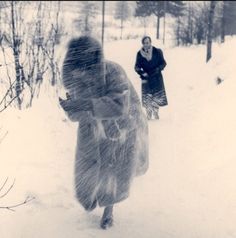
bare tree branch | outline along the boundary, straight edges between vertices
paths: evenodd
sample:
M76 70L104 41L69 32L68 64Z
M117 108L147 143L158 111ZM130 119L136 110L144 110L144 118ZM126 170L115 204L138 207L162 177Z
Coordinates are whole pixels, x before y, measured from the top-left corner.
M17 81L14 81L11 86L11 88L9 88L0 102L0 106L6 98L9 94L9 93L12 89L13 86L14 88L14 83Z
M0 110L0 113L7 109L8 107L9 106L10 106L12 102L16 99L17 99L20 94L19 95L14 97L15 98L10 99L12 100L6 104L3 109Z
M15 178L12 184L4 194L0 196L0 199L6 196L12 189L15 183ZM4 184L4 186L5 186L5 185Z
M0 144L1 144L3 140L4 140L8 133L8 131L2 136L4 137L0 138ZM1 188L0 190L1 192Z
M1 43L1 48L3 53L4 63L6 67L6 70L9 81L10 86L9 90L10 88L10 95L12 98L13 92L12 87L12 83L11 78L9 74L9 70L7 65L6 58L5 50L2 44Z
M28 203L34 199L36 198L28 196L27 196L25 200L23 202L19 203L9 206L0 206L0 209L5 209L13 211L14 211L16 210L12 209L23 205L27 203ZM2 198L6 196L12 189L15 183L15 178L13 182L11 185L4 194L0 196L0 198ZM8 180L8 177L7 177L0 189L1 192L2 190L6 185Z
M8 176L0 189L0 191L3 189L6 184L8 180Z
M14 205L8 206L0 206L0 209L6 209L12 211L16 211L12 208L15 208L26 204L30 202L36 198L34 197L27 197L24 202L19 203Z

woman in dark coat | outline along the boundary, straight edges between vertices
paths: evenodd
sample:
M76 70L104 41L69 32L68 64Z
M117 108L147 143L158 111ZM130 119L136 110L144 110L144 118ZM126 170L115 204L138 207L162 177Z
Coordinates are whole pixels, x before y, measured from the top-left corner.
M103 216L101 220L101 227L105 229L111 226L113 222L113 205L125 199L129 196L130 185L135 176L142 175L148 170L148 131L146 119L141 109L141 105L137 94L122 67L115 63L103 59L103 54L101 46L99 42L93 38L88 36L82 36L71 41L63 65L63 84L68 91L66 100L59 98L61 105L71 120L79 122L75 166L75 185L76 195L78 200L86 210L91 211L98 205L105 208Z
M155 119L159 119L158 110L159 112L159 106L165 106L168 104L164 85L163 78L161 71L165 68L166 64L163 54L161 50L151 45L151 39L149 36L145 36L142 40L143 47L138 52L136 57L135 70L140 76L142 80L142 103L146 110L148 119L151 119L153 114Z

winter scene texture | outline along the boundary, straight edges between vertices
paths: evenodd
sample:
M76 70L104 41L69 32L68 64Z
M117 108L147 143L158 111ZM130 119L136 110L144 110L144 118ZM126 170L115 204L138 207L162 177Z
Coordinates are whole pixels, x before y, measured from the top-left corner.
M122 237L139 238L236 238L236 153L235 149L236 129L236 74L235 69L236 35L236 2L231 1L43 1L0 1L0 238L118 238ZM153 90L144 93L144 85L155 79L162 80L168 103L162 105ZM154 79L146 68L157 64L155 70ZM154 109L152 118L149 114L150 105ZM144 95L153 97L149 101L144 100ZM137 63L138 55L143 59Z

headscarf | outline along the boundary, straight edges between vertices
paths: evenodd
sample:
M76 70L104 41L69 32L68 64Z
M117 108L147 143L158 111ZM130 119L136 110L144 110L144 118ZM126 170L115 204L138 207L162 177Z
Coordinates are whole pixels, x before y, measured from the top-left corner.
M146 61L150 61L152 58L153 47L152 46L147 50L146 50L142 47L140 51L141 55L145 58L148 60Z

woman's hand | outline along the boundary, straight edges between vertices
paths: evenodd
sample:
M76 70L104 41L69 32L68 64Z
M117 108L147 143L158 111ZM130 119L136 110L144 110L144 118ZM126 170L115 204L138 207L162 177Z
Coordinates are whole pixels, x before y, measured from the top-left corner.
M74 110L74 106L75 106L71 99L65 99L65 100L59 97L59 101L60 105L63 109L64 111L68 112Z
M76 100L72 100L70 96L68 95L67 94L67 99L65 100L59 97L59 102L62 108L67 112L74 113L80 111L88 111L92 110L92 104L90 100L83 99L81 98Z
M145 78L149 77L147 76L149 75L145 72L141 75Z
M140 77L142 80L147 80L149 76L146 72L145 72L141 74Z

